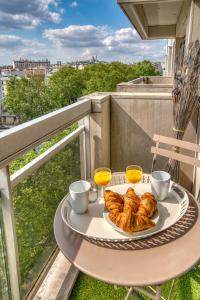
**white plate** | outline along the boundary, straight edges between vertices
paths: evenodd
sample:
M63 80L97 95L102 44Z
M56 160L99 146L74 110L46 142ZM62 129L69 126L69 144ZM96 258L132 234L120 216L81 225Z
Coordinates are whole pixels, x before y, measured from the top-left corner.
M69 197L63 201L61 212L62 218L66 225L76 232L89 238L101 240L106 241L123 241L141 239L155 234L164 230L168 228L174 224L183 216L186 211L188 207L189 201L188 197L185 191L181 187L171 182L171 189L168 196L166 200L159 202L158 206L159 214L159 218L155 227L147 230L138 232L131 235L126 233L117 231L109 224L105 220L103 216L104 208L104 198L94 203L90 204L87 213L81 215L74 212L71 207L69 203ZM107 189L117 192L124 195L126 191L130 184L123 184L110 187ZM150 184L143 184L138 183L135 188L137 194L142 194L146 192L150 192Z

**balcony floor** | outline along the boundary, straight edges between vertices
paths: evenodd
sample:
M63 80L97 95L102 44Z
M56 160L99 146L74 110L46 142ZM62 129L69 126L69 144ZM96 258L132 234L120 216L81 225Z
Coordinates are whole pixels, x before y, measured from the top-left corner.
M120 300L125 298L126 292L125 288L120 288L116 289L111 285L98 281L83 274L80 274L76 282L70 297L69 300L104 300L102 299L111 300ZM180 278L176 280L174 288L172 293L171 300L200 300L200 265L199 265L187 274ZM170 282L163 285L162 290L162 295L167 298L171 285ZM141 300L149 300L149 298L141 295Z

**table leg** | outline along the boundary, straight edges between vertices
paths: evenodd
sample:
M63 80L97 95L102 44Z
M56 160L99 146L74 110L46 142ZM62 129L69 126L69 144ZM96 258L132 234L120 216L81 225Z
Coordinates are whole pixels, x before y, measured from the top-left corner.
M160 300L161 298L161 286L156 286L156 291L155 300Z
M170 300L174 286L175 280L173 280L172 283L169 294L167 300Z
M114 285L114 289L117 290L119 287L116 285Z
M132 294L133 288L129 288L126 296L124 300L128 300Z
M133 295L135 300L139 300L141 299L135 292L135 291L139 292L144 295L148 297L153 300L170 300L174 285L175 280L173 280L172 283L169 294L167 299L162 296L161 295L161 286L156 286L154 290L154 288L150 286L148 288L152 291L149 291L142 287L134 287L128 288L128 290L127 294L125 298L125 300L128 300Z
M134 298L134 300L141 300L141 298L134 292L134 288L130 288L129 287L128 292L124 300L128 300L132 295Z
M159 299L164 300L170 300L172 295L173 290L174 288L175 280L175 278L172 282L169 293L167 297L168 298L164 298L161 294L161 290L160 293L160 298L157 299L161 300ZM157 290L150 286L147 287L156 295L157 291Z
M127 300L132 296L134 296L135 300L139 300L141 299L134 291L139 292L143 294L153 300L165 300L161 295L161 286L156 286L156 290L152 289L154 291L152 292L151 292L141 287L134 287L128 288L128 290L127 294L125 298L125 300Z
M135 290L143 294L153 300L160 300L161 298L161 290L160 286L156 286L156 290L152 292L149 291L142 287L134 287L134 291Z

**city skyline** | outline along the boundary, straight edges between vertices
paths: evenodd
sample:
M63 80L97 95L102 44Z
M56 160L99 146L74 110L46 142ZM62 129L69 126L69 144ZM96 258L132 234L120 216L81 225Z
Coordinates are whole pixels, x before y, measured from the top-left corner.
M87 59L97 55L99 59L108 61L117 60L128 63L145 59L156 61L164 61L165 49L166 41L143 41L138 35L118 6L116 0L79 0L75 1L69 0L65 1L59 0L32 0L31 2L23 0L13 0L11 3L5 0L0 0L0 65L11 64L13 59L27 58L32 59L39 59L48 58L53 64L58 60L62 60L63 62Z

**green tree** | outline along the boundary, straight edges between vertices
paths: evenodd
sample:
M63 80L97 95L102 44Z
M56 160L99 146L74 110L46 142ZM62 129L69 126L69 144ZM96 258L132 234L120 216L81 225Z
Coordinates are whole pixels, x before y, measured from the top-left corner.
M108 92L115 91L116 85L122 82L126 82L132 80L141 76L152 76L159 75L159 72L155 70L155 68L150 61L145 61L138 63L129 65L118 62L113 62L109 64L103 64L93 65L89 66L83 71L85 80L85 88L83 93L86 95L87 94L98 91L101 92Z
M19 79L15 77L13 77L9 80L7 90L7 94L4 100L4 107L9 113L14 114L20 117L21 121L24 122L33 119L46 113L51 110L46 87L44 81L35 77L29 79L23 78Z
M50 96L49 98L51 103L53 107L60 108L58 107L63 107L76 101L82 94L85 84L83 77L83 73L81 70L77 70L71 67L63 67L51 77L50 78L48 84L48 93Z
M35 77L28 78L23 78L19 79L15 77L11 78L8 83L7 94L4 101L4 106L5 110L12 114L15 114L20 117L22 123L45 114L56 109L58 109L74 102L81 96L85 84L80 70L76 70L70 67L63 67L50 78L49 82L45 83L44 80L39 79Z
M158 70L156 70L154 66L150 61L146 60L144 60L144 61L133 64L132 68L134 72L136 78L143 76L156 76L160 75Z
M70 67L63 67L50 78L46 83L40 79L33 77L29 79L24 78L20 79L12 77L8 83L8 92L4 102L5 109L10 113L18 115L21 119L22 122L30 120L54 110L63 107L76 101L80 96L99 91L100 92L110 92L115 91L117 84L129 81L141 76L149 76L158 75L159 72L155 70L155 68L150 61L144 61L135 64L129 65L118 62L113 62L109 64L98 64L89 66L82 70L77 70Z
M135 75L133 74L131 66L118 62L113 62L109 64L104 64L92 65L85 68L83 72L84 72L84 76L86 83L85 82L85 87L84 94L88 94L96 91L103 92L107 91L108 92L114 91L116 89L116 85L121 82L130 80Z

